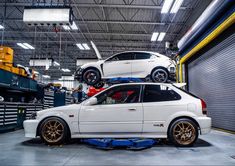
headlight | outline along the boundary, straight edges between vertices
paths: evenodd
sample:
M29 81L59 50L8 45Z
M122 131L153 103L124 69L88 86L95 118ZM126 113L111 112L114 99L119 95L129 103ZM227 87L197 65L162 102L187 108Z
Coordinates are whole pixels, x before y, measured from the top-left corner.
M37 112L33 112L30 116L29 119L36 119L37 115Z

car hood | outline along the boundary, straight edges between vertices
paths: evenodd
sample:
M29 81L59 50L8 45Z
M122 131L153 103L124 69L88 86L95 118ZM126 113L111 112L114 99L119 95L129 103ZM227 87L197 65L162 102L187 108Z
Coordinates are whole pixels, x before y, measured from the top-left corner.
M50 112L63 112L65 113L69 111L76 110L80 110L81 104L73 104L69 105L63 106L51 108L39 111L37 113L38 116L42 116L42 115L47 113Z
M81 66L81 68L85 68L93 66L96 66L101 64L105 61L103 60L98 60L97 62L93 62L87 63Z

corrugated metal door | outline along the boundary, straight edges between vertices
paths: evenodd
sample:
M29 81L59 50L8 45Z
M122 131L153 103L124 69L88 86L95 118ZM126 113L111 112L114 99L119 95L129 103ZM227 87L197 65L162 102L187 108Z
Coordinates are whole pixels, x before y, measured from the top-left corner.
M189 91L197 95L205 100L207 104L208 108L208 114L212 119L212 126L225 129L235 131L235 33L217 45L205 53L195 60L188 64L188 81Z

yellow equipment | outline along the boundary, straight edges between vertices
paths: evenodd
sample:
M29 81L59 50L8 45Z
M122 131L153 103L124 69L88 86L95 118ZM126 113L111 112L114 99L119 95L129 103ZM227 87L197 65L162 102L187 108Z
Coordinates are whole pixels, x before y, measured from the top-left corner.
M10 47L6 47L0 46L0 69L11 72L12 73L23 76L27 77L27 74L25 70L21 68L17 67L14 67L13 64L13 57L14 51Z

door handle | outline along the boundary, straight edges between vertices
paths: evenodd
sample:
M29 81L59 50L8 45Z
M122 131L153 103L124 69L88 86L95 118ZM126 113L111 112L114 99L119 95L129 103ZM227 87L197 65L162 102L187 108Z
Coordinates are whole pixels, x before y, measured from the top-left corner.
M123 64L130 64L130 62L126 62Z
M136 111L136 109L134 108L131 108L127 110L131 111Z

